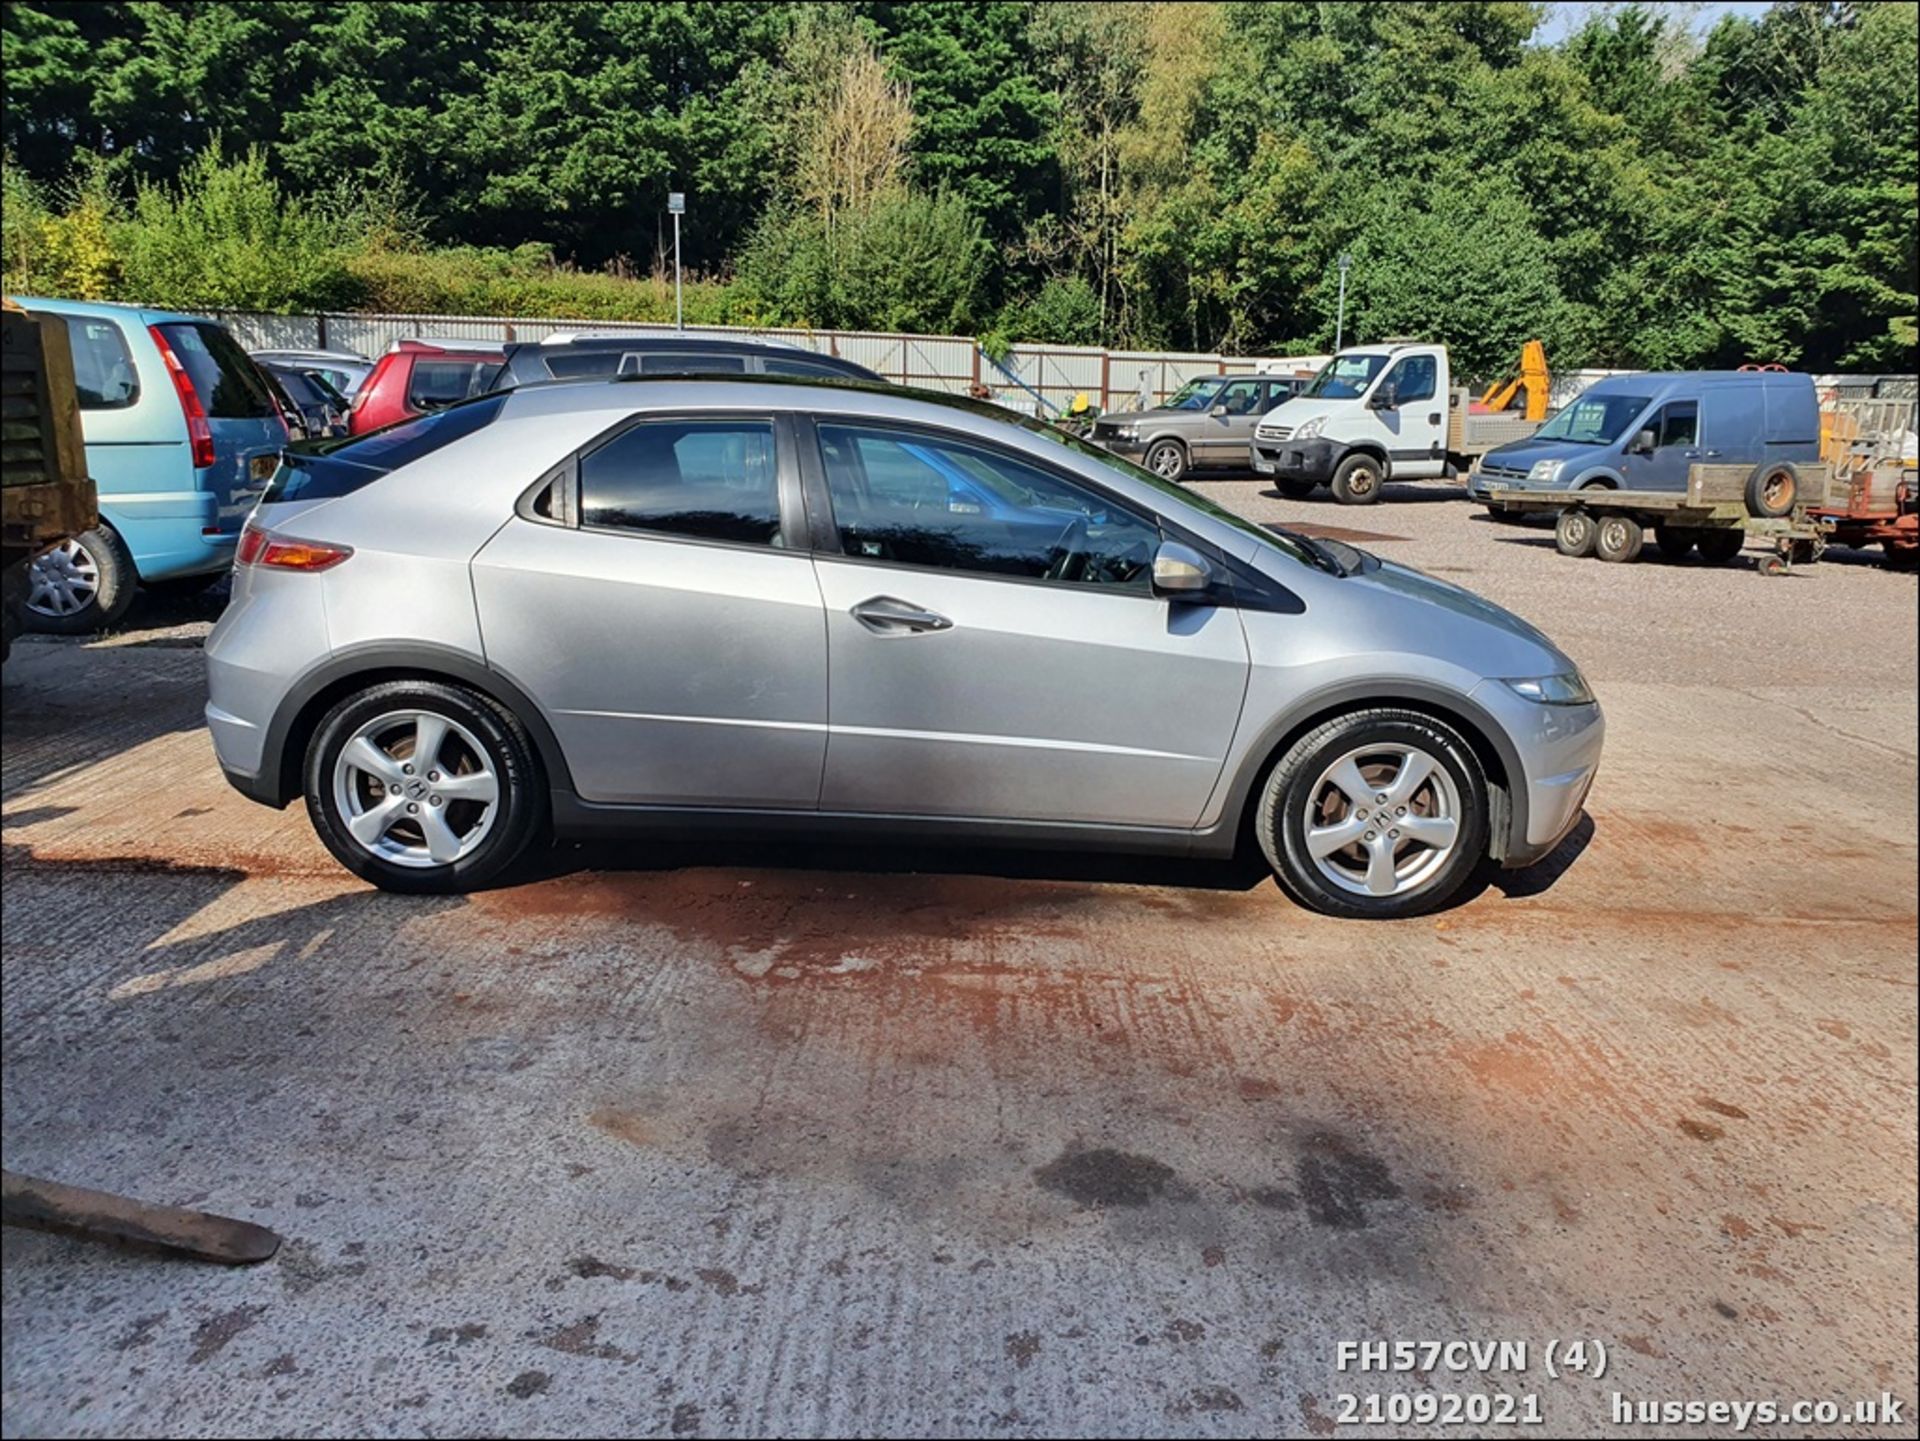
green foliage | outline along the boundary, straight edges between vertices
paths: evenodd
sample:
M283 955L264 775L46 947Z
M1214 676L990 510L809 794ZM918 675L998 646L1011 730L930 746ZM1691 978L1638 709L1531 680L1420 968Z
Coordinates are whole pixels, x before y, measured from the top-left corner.
M1286 352L1333 341L1337 255L1353 254L1347 336L1407 332L1449 341L1470 368L1507 368L1519 341L1539 335L1556 365L1724 365L1752 361L1895 370L1916 367L1916 20L1911 4L1785 0L1757 19L1729 15L1700 37L1668 6L1601 6L1559 46L1533 42L1544 6L1494 0L985 3L587 3L583 0L253 0L244 4L11 0L3 9L6 284L20 289L274 309L340 305L654 319L669 315L667 192L687 191L688 316L942 330L987 326L991 337Z
M1099 345L1101 337L1100 300L1092 285L1082 276L1048 279L1033 296L1004 315L995 327L1013 340L1068 345Z
M832 328L870 328L928 333L966 332L978 321L984 265L981 226L958 196L928 195L902 189L861 211L848 211L830 219L810 210L784 204L769 211L749 238L739 260L739 285L766 323Z
M228 164L217 140L187 163L176 183L143 182L137 190L130 219L119 229L120 264L125 292L153 303L191 308L284 311L303 306L336 307L356 300L345 261L360 239L358 217L318 201L295 200L268 174L264 155L256 148Z

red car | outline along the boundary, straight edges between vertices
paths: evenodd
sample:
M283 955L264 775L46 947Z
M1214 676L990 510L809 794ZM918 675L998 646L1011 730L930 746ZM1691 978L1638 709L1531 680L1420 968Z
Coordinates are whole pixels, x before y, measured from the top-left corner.
M502 347L496 342L425 339L405 339L398 341L382 356L354 397L348 420L349 433L356 435L491 391L506 359Z

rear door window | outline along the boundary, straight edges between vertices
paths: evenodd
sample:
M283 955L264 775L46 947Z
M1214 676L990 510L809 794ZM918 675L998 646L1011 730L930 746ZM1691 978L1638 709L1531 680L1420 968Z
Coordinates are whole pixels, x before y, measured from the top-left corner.
M124 334L112 320L70 315L64 317L71 349L78 405L83 410L124 409L137 401L141 387Z
M745 544L783 545L772 425L768 421L729 419L705 421L653 421L636 424L581 457L579 464L579 510L582 525Z
M259 419L279 416L276 400L261 370L224 328L210 322L167 322L157 326L188 376L210 419Z

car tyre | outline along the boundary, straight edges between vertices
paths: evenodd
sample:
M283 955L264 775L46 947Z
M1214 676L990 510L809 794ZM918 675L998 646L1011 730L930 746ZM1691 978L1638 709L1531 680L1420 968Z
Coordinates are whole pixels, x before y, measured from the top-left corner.
M1556 522L1554 538L1556 548L1560 554L1574 558L1583 558L1593 554L1597 527L1591 514L1583 510L1570 509L1562 512Z
M1662 558L1674 561L1682 561L1693 551L1698 539L1697 532L1689 528L1657 523L1654 528L1654 542Z
M1596 523L1594 553L1600 560L1615 563L1631 562L1639 556L1645 542L1645 532L1639 521L1628 515L1611 514L1601 516Z
M1454 898L1486 861L1490 825L1487 778L1471 747L1454 728L1422 712L1378 706L1337 716L1298 738L1278 760L1268 778L1254 816L1258 841L1282 888L1300 904L1329 916L1358 919L1395 919L1427 913ZM1452 821L1454 837L1444 850L1423 841L1366 831L1360 799L1334 779L1350 762L1363 791L1380 784L1395 810L1410 806L1416 822ZM1392 789L1416 754L1432 767L1402 802ZM1393 872L1391 893L1374 893L1370 881L1376 848L1384 849ZM1328 827L1356 827L1359 837L1349 845L1317 856L1314 851L1328 845ZM1406 824L1396 813L1386 822L1391 832Z
M1779 518L1790 514L1798 498L1799 478L1794 466L1782 463L1761 466L1750 476L1746 488L1746 499L1749 512L1756 517Z
M1742 551L1745 541L1745 531L1738 527L1716 527L1701 530L1695 542L1703 560L1713 564L1727 564L1736 559Z
M1285 497L1298 500L1310 497L1319 488L1319 482L1297 477L1276 479L1276 488Z
M309 818L321 840L347 869L384 890L414 894L455 894L479 888L504 875L546 829L547 813L536 753L526 727L506 707L467 687L422 679L379 683L343 698L322 717L307 746L302 784ZM425 736L436 746L430 761L408 770ZM473 797L484 796L487 780L493 782L491 804Z
M111 526L101 525L48 550L30 562L27 598L22 611L29 629L49 634L74 635L93 633L118 623L134 600L138 584L136 566L123 540Z
M1338 503L1349 505L1372 504L1378 500L1385 480L1385 467L1377 457L1366 453L1359 453L1347 456L1335 470L1329 486Z
M1179 482L1184 478L1189 467L1189 460L1184 446L1178 440L1162 439L1149 447L1144 458L1145 467L1154 474L1165 480Z

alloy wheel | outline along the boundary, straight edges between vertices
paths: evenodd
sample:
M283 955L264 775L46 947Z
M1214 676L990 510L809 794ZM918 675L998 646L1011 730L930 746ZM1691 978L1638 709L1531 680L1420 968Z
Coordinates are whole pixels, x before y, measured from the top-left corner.
M1446 866L1458 840L1464 813L1459 791L1451 773L1433 755L1413 745L1381 741L1351 750L1326 767L1309 791L1304 819L1306 850L1323 878L1351 894L1382 898L1408 895L1428 885Z
M491 831L500 809L501 784L478 737L458 722L429 710L396 710L362 724L339 751L333 770L334 798L346 833L369 853L395 864L420 868L451 865L472 854Z

